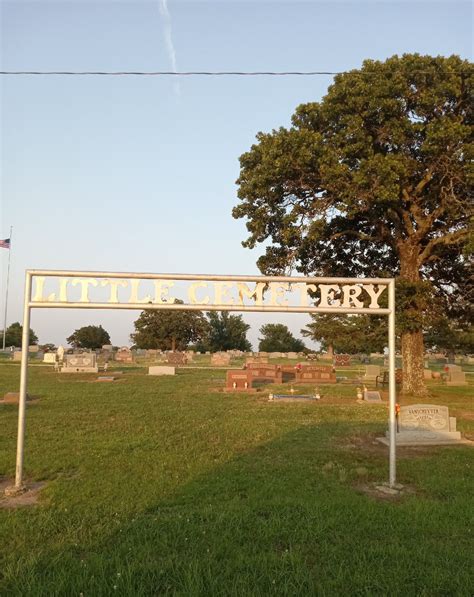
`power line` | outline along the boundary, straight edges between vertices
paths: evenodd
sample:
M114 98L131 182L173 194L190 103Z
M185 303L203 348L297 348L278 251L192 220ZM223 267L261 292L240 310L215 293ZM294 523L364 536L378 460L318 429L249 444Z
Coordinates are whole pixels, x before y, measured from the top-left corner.
M269 76L281 77L286 76L332 76L351 73L351 74L362 75L377 76L381 73L374 71L183 71L179 72L171 71L0 71L0 75L11 76L118 76L136 76L155 77L180 76L184 77L197 76L211 77L230 76L246 77ZM458 74L459 75L467 75L472 74L472 70L464 71L417 71L416 74L435 75L443 74L448 75Z

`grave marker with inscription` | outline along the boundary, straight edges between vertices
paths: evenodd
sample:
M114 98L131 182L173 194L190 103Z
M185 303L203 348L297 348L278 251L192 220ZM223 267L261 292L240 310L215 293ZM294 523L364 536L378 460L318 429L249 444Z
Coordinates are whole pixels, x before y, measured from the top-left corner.
M332 384L332 383L336 383L336 376L333 370L332 366L316 365L301 365L296 368L296 377L295 379L296 383L312 383L316 382Z
M401 406L398 417L398 430L396 436L396 443L401 446L430 445L438 445L458 443L462 442L461 434L456 429L456 417L449 417L449 411L447 406L427 404L414 404L416 405ZM388 432L386 438L376 438L383 443L388 444Z
M225 391L253 392L257 391L252 386L248 370L243 370L227 370L226 375L226 384Z
M98 373L97 358L95 353L83 353L79 354L65 355L65 360L64 365L61 369L61 373Z

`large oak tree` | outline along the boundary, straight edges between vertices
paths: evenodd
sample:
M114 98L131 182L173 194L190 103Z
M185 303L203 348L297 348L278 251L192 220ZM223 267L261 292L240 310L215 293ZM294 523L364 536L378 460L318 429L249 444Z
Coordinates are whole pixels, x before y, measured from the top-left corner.
M472 134L472 64L457 57L432 57L413 54L390 58L384 62L366 60L361 69L337 75L322 101L300 105L292 118L292 126L257 135L257 143L240 158L241 170L238 182L240 203L232 210L235 218L246 218L250 235L243 245L252 248L258 243L267 242L266 253L258 260L259 270L268 274L285 272L293 268L308 275L397 277L398 320L402 346L405 391L424 393L423 366L423 329L433 304L451 308L467 279L467 259L463 249L467 242L470 208L468 168L473 155Z

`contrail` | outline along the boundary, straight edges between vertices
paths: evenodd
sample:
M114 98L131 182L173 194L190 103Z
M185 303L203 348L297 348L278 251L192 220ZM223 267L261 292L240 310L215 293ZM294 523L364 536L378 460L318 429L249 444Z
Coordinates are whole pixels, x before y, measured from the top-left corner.
M175 73L178 70L177 65L175 48L174 47L172 36L171 17L168 8L168 0L160 0L159 5L160 14L162 15L163 21L165 44L170 61L172 69ZM180 93L179 81L177 79L174 83L174 88L175 92L179 97Z

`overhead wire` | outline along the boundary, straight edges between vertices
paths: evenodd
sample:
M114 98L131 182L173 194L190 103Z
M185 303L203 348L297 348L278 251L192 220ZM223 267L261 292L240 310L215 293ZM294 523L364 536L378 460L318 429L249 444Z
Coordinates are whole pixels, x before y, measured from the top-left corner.
M177 71L69 71L44 71L22 70L20 71L0 71L0 75L9 76L121 76L136 76L155 77L178 76L182 77L199 76L209 77L232 76L244 77L269 76L281 77L286 76L334 76L344 74L354 74L362 76L378 76L380 73L376 71L363 71L359 70L347 71ZM416 74L437 75L441 74L450 75L456 74L463 75L469 75L473 73L473 70L458 71L441 71L417 71Z

